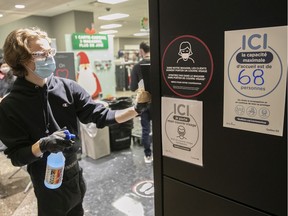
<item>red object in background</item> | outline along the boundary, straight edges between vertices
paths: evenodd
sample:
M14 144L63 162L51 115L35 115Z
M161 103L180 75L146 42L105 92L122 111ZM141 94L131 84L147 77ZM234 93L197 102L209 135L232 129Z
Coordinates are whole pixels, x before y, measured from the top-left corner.
M64 68L59 68L61 69L57 69L55 73L55 75L59 77L68 78L69 77L69 73L68 69Z
M90 28L86 28L85 31L85 33L91 35L96 33L96 30L94 28L88 29Z

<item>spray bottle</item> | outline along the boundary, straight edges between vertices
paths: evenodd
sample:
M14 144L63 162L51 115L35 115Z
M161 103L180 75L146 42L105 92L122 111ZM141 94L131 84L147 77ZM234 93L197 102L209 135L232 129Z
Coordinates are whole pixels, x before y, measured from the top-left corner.
M50 189L55 189L60 187L62 183L63 176L65 164L65 158L62 152L57 152L59 153L51 153L47 158L46 172L44 182L45 186ZM75 137L75 135L70 133L68 130L62 130L64 131L59 131L59 134L56 134L68 140L76 138Z

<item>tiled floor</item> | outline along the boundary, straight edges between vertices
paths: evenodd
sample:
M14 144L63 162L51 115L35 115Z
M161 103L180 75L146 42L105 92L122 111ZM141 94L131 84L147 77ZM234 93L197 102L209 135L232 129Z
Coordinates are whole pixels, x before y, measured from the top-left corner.
M84 174L87 182L88 188L85 198L84 204L86 212L85 213L86 216L93 216L97 215L102 216L154 216L154 194L152 164L145 164L144 161L142 147L133 144L130 149L114 152L107 157L96 160L86 158L80 162L84 170Z
M84 200L85 216L154 216L154 197L153 174L153 164L144 164L144 158L143 146L132 142L130 148L118 151L114 151L107 155L96 160L89 157L85 157L79 162L83 168L85 177L87 184L87 192ZM29 177L25 170L22 169L11 178L9 178L18 168L12 166L10 162L3 153L0 153L0 216L36 216L37 205L32 187L26 194L22 193L29 182ZM136 117L135 129L137 129L138 120Z
M83 158L80 163L84 170L84 174L87 184L87 191L84 202L85 214L87 216L154 216L154 210L153 165L144 163L142 146L132 144L129 149L113 152L109 155L95 160L88 157ZM36 210L37 206L32 187L27 194L22 193L29 182L29 178L27 174L24 170L20 171L10 179L7 178L18 168L13 167L1 152L0 159L1 164L0 191L2 195L0 202L1 216L36 216Z

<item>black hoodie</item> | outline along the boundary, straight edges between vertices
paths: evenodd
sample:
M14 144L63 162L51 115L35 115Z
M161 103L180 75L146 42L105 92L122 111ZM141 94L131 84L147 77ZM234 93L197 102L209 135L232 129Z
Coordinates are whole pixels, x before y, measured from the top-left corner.
M76 82L72 80L52 76L48 78L47 84L43 87L39 87L23 78L17 78L15 82L12 90L8 96L4 98L0 104L0 139L7 147L5 154L10 158L13 165L18 166L22 166L28 164L38 167L43 165L43 174L45 171L45 166L47 157L49 153L44 154L43 158L38 158L34 156L31 150L31 146L41 138L46 136L66 126L69 131L78 137L78 119L84 124L92 122L96 123L97 127L99 128L116 123L115 118L115 112L92 100L89 94L80 86ZM80 145L76 143L73 147L64 152L67 161L71 155L75 155Z

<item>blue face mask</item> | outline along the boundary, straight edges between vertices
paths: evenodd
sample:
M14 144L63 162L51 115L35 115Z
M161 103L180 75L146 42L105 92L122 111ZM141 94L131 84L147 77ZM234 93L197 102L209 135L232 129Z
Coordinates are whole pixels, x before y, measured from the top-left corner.
M39 77L43 79L47 78L48 77L54 72L56 68L56 64L54 58L52 57L46 57L46 59L44 60L39 60L35 61L35 69L34 73Z

